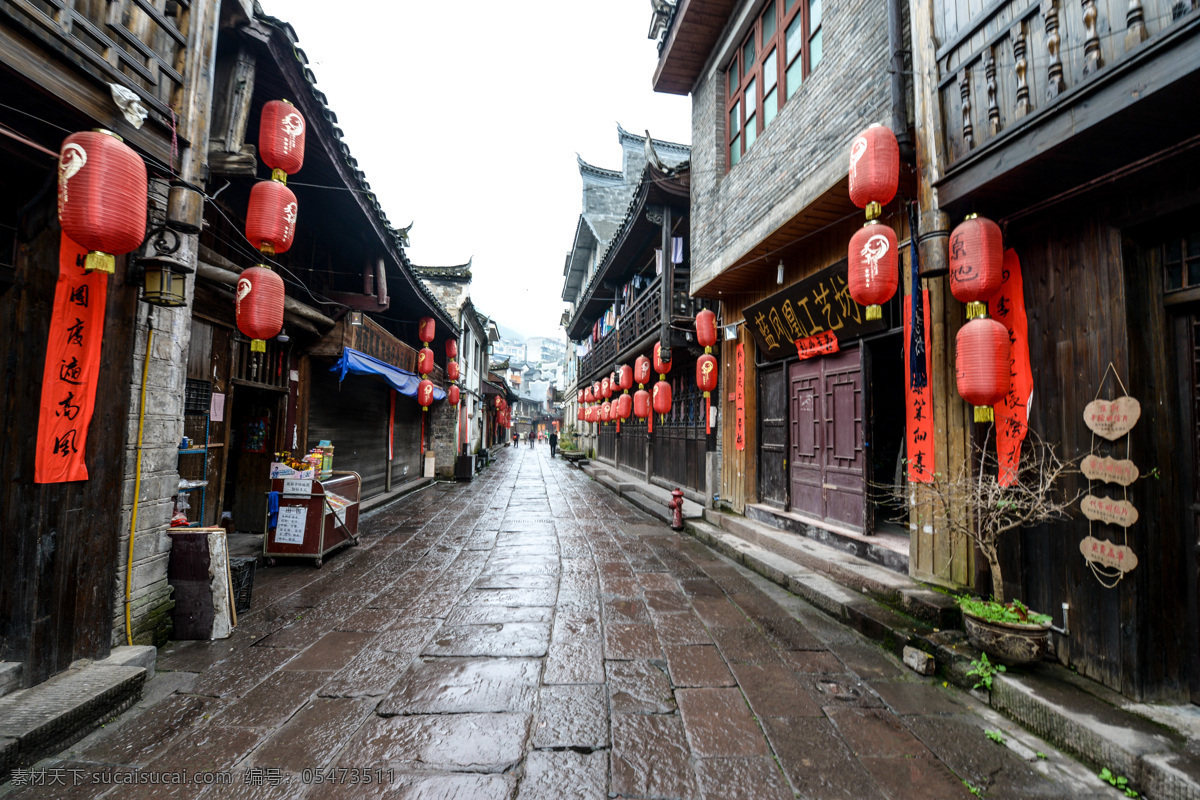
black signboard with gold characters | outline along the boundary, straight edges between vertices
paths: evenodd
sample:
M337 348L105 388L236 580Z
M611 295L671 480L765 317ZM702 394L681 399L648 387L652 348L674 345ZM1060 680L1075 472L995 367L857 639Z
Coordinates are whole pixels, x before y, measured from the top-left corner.
M847 263L845 259L745 309L746 326L753 333L762 360L773 360L797 353L798 343L821 334L833 334L841 344L866 334L885 330L885 320L866 320L866 307L856 303L849 294L847 283Z

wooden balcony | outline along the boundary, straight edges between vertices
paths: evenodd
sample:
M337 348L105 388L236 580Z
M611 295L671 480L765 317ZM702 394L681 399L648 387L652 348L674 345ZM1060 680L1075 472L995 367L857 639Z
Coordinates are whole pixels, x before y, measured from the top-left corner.
M936 52L944 153L947 166L937 188L944 207L953 212L958 203L998 200L1028 187L1030 181L1059 191L1166 148L1195 132L1182 135L1178 109L1192 105L1199 66L1200 0L995 0L982 4L983 10L953 31L952 18L965 4L951 0L934 0L935 15L946 39Z

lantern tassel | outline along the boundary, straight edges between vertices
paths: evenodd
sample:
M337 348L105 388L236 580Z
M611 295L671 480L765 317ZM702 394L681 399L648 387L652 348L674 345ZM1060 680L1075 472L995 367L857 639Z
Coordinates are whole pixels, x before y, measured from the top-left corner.
M865 313L865 319L869 321L882 319L882 307L879 305L867 305Z
M110 254L99 251L89 251L85 259L84 269L89 272L93 271L97 271L111 274L115 274L115 256Z
M978 301L972 301L967 303L966 310L966 315L968 320L974 319L987 316L987 303Z
M704 395L706 403L706 412L705 416L706 428L706 434L711 434L711 425L710 421L711 417L711 398L709 392L705 392Z
M250 348L251 352L266 353L266 341L262 339L252 339Z
M994 416L993 407L989 406L974 406L974 421L977 423L989 423L994 421Z

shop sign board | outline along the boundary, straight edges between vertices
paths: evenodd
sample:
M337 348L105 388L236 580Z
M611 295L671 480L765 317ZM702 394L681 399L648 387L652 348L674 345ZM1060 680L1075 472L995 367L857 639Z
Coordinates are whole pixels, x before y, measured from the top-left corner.
M1081 509L1086 517L1090 520L1128 528L1137 522L1139 514L1136 508L1127 501L1088 494L1081 501Z
M1110 483L1116 483L1122 486L1130 486L1139 476L1139 470L1132 460L1124 459L1118 460L1108 456L1102 458L1094 454L1090 454L1081 461L1081 470L1088 480Z
M279 508L276 528L273 541L278 544L289 544L302 545L304 541L304 536L307 519L307 506L283 506Z
M1088 535L1080 543L1080 550L1085 559L1091 563L1112 570L1116 570L1122 573L1127 573L1133 570L1138 564L1137 556L1130 548L1124 545L1116 545L1106 540L1100 540Z
M744 313L747 327L754 337L761 359L768 360L783 358L791 352L789 345L794 344L800 349L799 341L823 334L832 335L841 344L863 335L884 330L887 323L883 320L865 320L865 307L856 303L849 295L847 281L847 262L843 260L747 308Z
M1111 400L1098 399L1086 404L1084 417L1086 426L1096 434L1110 441L1118 439L1130 432L1140 417L1140 402L1133 397L1124 396Z
M834 333L826 331L815 335L796 340L795 343L799 359L804 360L820 355L824 355L839 352L839 344Z

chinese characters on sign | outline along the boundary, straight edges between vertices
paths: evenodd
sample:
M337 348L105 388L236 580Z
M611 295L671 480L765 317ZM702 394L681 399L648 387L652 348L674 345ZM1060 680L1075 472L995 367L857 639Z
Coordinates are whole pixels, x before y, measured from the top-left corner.
M1109 569L1118 571L1123 574L1131 571L1139 564L1135 553L1129 547L1122 545L1116 545L1106 540L1098 540L1091 536L1083 538L1080 544L1080 551L1089 562L1099 564Z
M1140 416L1140 402L1127 394L1114 365L1110 363L1100 383L1102 388L1111 372L1124 395L1112 400L1097 397L1084 408L1084 422L1093 433L1093 451L1082 460L1081 470L1090 483L1088 493L1080 500L1080 508L1089 522L1089 535L1080 542L1080 551L1097 579L1105 588L1114 588L1126 574L1137 566L1138 560L1129 544L1128 529L1138 521L1139 511L1129 500L1128 487L1139 478L1139 470L1130 457L1132 444L1128 435L1137 423ZM1091 534L1095 523L1121 527L1122 544L1098 539ZM1093 494L1095 482L1124 486L1122 499ZM1096 436L1105 441L1097 443Z
M932 483L935 470L933 406L932 399L932 383L927 381L925 387L912 388L910 363L912 348L905 347L906 426L907 438L907 465L909 481L915 483ZM930 326L926 325L924 329L925 344L920 350L924 356L927 375L931 374ZM904 297L904 336L906 342L910 334L911 307L912 295ZM925 320L931 319L928 291L924 289L921 293Z
M746 324L754 337L761 357L765 360L779 359L789 354L788 344L819 336L844 342L867 333L884 330L886 323L882 320L865 320L865 308L850 298L846 277L846 262L842 261L747 308L745 312Z
M1016 481L1022 443L1027 433L1028 407L1032 397L1033 387L1029 348L1027 318L1023 292L1023 281L1019 258L1014 250L1008 249L1004 252L1001 289L989 301L989 313L995 319L1003 323L1008 332L1010 345L1010 388L1002 401L995 406L995 420L1000 486L1010 486Z
M52 483L85 480L89 477L85 461L86 441L94 407L107 299L107 274L101 271L87 272L82 268L88 253L63 234L60 243L59 271L51 319L43 377L35 465L35 483Z
M1100 481L1110 483L1116 483L1122 486L1130 486L1139 476L1139 470L1133 461L1126 459L1118 460L1108 456L1102 458L1094 454L1090 454L1081 461L1081 470L1089 481Z
M816 356L839 352L839 344L835 335L830 330L816 335L795 340L799 360L804 360Z
M1110 441L1115 441L1130 432L1140 417L1140 403L1134 397L1125 396L1112 400L1094 400L1085 407L1084 421L1088 428L1098 435Z
M738 342L736 349L736 367L735 374L736 378L735 393L735 445L737 450L745 451L745 394L744 390L745 376L745 358L744 343Z

